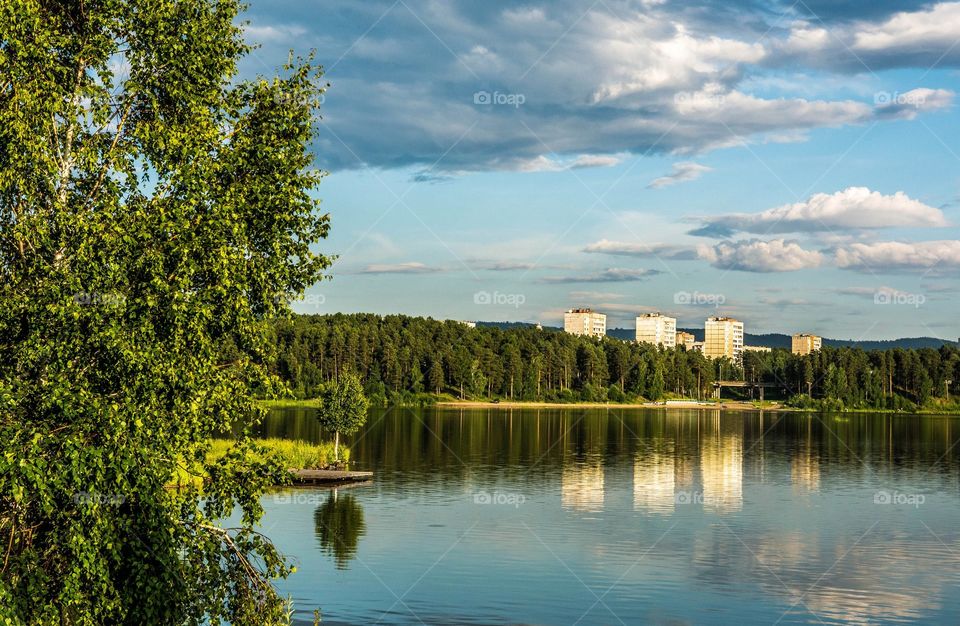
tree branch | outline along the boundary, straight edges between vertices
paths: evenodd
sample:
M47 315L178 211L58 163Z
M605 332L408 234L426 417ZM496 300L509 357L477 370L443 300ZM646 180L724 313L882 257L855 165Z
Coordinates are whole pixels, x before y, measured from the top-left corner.
M73 143L75 135L76 119L69 119L66 129L63 148L61 152L59 177L60 181L57 197L57 204L63 207L66 203L69 180L74 163L73 150ZM73 92L70 102L70 109L68 113L72 118L80 100L80 89L86 66L82 57L77 60L77 67Z

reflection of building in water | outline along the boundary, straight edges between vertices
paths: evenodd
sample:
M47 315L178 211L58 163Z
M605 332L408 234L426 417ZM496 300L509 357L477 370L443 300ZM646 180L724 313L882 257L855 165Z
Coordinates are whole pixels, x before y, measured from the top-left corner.
M675 471L675 485L676 489L692 492L695 487L695 477L697 457L697 452L695 448L689 449L681 448L677 449L674 467Z
M590 465L580 464L566 465L562 471L561 480L561 503L564 508L569 508L581 511L599 511L603 509L604 499L604 476L602 466L598 463Z
M795 489L800 489L812 492L819 490L820 482L820 476L819 459L814 454L810 448L809 444L802 447L794 457L791 462L791 477L792 483Z
M658 513L669 513L673 511L675 502L675 459L672 453L649 452L640 454L634 464L634 509Z
M741 436L737 435L722 435L718 433L705 436L701 443L701 470L703 489L703 509L722 513L740 510L742 503L742 459L743 453Z

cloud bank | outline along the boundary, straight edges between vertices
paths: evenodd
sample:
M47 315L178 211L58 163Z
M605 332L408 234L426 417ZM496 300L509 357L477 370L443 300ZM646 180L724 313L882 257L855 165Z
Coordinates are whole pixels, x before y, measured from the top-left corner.
M821 193L813 195L806 201L781 206L755 214L737 213L705 218L701 227L692 231L691 234L714 237L728 237L739 232L759 234L844 231L901 227L944 227L950 225L942 211L911 198L901 191L891 195L885 195L864 187L851 187L832 194Z
M287 0L253 5L248 35L262 46L250 71L260 71L263 58L280 66L291 46L317 49L318 59L327 64L332 85L323 108L323 121L314 148L324 168L430 168L415 181L434 182L444 175L478 171L551 171L615 165L631 154L690 154L755 141L795 140L811 130L914 117L950 106L953 93L925 85L908 85L888 98L801 98L783 94L746 92L745 78L766 72L815 71L839 75L908 67L960 67L960 2L921 4L897 2L863 3L847 11L827 2L793 5L773 0L732 3L698 0L687 2L643 2L612 0L587 7L573 0L561 0L540 6L506 7L498 3L440 3L427 0L353 2L322 14ZM654 182L655 187L691 179L704 170L682 168Z

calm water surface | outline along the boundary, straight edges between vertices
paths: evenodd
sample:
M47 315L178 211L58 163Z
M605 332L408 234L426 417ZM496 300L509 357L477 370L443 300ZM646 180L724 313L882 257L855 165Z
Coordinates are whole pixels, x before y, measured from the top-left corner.
M960 622L960 482L958 478L960 419L938 417L633 410L500 410L406 409L372 412L366 430L353 438L353 468L376 471L373 484L338 489L294 488L266 495L264 528L300 570L280 586L295 602L297 620L312 624L314 608L322 608L323 624L733 624ZM269 435L318 441L322 436L309 409L274 410L261 431Z

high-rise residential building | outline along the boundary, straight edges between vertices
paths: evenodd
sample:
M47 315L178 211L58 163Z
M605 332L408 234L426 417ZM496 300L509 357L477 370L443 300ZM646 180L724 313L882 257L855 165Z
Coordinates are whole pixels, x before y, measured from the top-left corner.
M602 337L606 335L606 315L601 313L594 312L592 309L585 308L566 310L564 317L564 331L571 334L582 335L597 337Z
M682 331L676 332L675 345L680 346L684 346L691 349L695 341L695 336L690 333Z
M705 324L704 355L710 358L728 357L736 363L741 363L744 344L744 324L737 320L726 317L710 317Z
M664 316L660 313L647 313L636 316L636 331L635 338L638 343L648 343L672 349L676 344L676 318Z
M806 355L820 350L822 346L822 338L818 336L804 333L799 333L792 336L792 353L798 355Z

